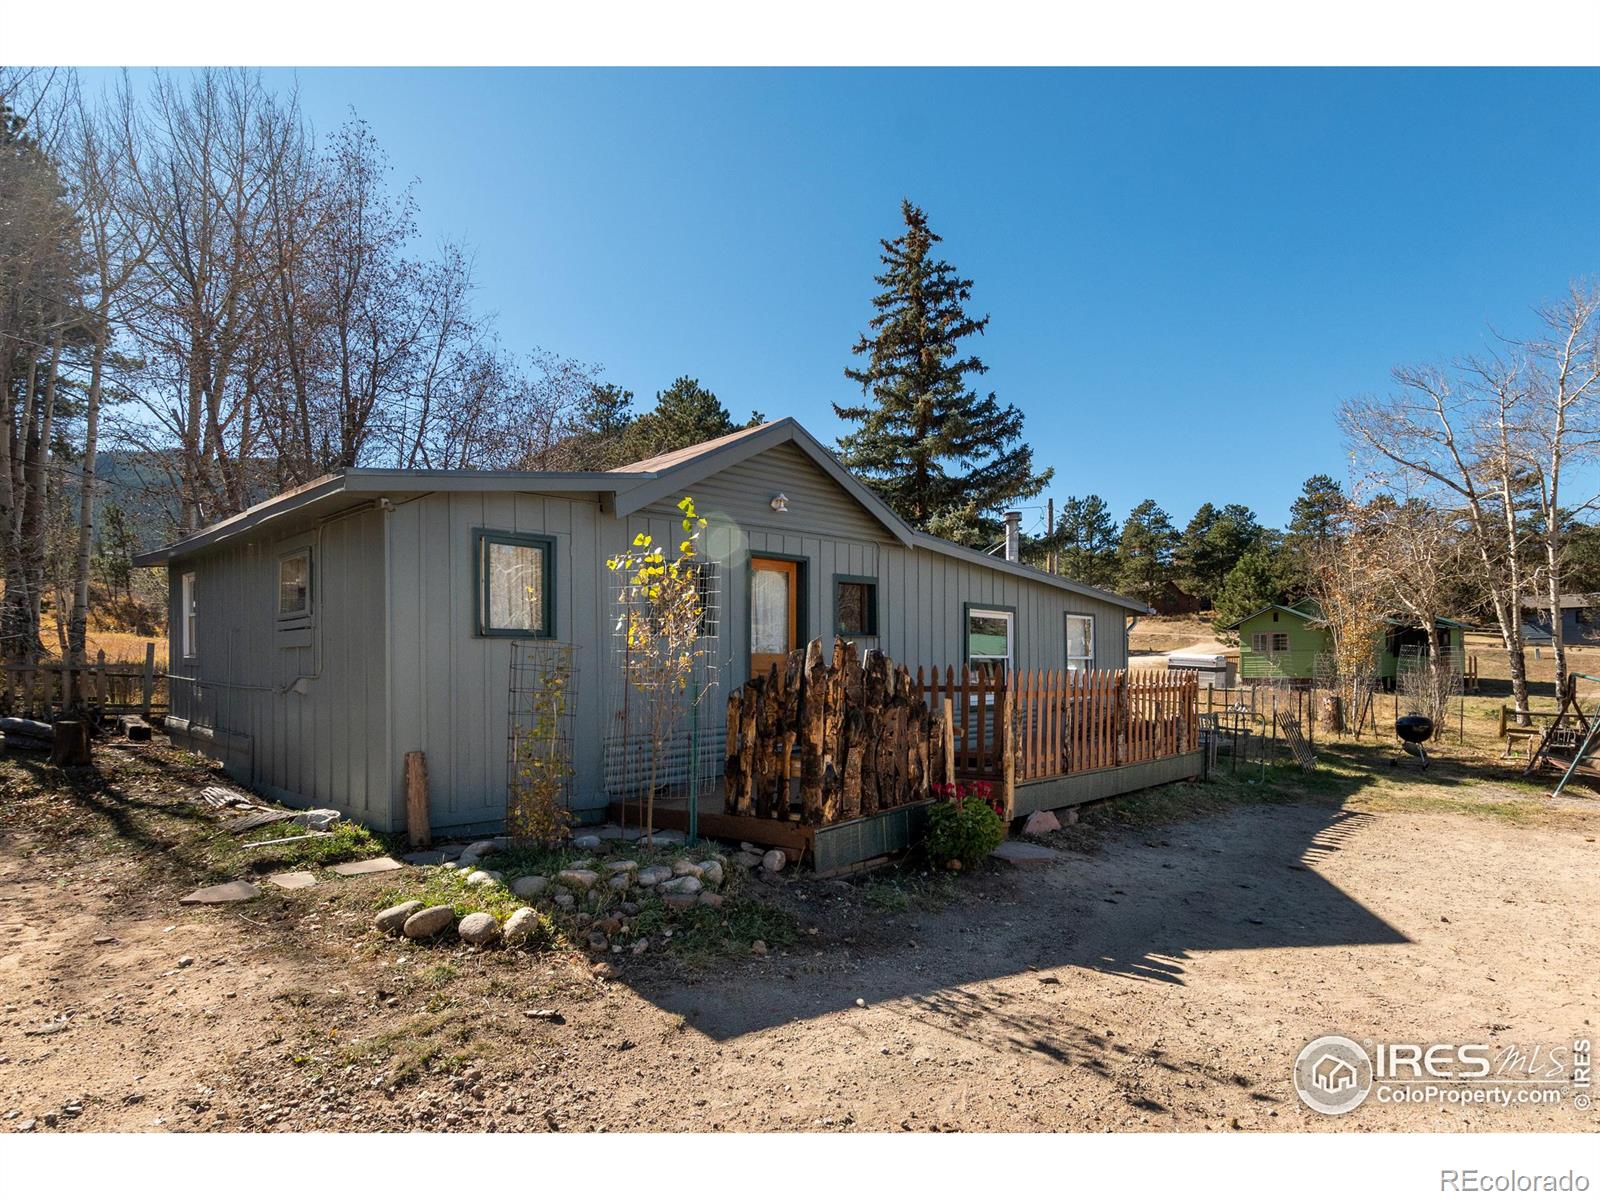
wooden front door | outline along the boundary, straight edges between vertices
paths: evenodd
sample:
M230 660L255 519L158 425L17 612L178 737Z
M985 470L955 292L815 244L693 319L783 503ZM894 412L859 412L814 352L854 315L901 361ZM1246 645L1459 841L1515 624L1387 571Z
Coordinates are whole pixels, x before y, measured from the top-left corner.
M797 562L751 557L750 618L750 668L752 676L765 676L776 663L782 672L790 652L798 647L799 631L800 571Z

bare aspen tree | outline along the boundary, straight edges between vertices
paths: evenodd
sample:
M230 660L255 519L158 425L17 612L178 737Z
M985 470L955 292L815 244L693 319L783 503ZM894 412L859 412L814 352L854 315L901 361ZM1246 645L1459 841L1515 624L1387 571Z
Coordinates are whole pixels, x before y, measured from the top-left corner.
M1540 570L1551 617L1551 635L1557 688L1564 688L1569 668L1561 616L1561 596L1567 526L1573 515L1592 510L1600 496L1590 495L1573 502L1564 499L1564 475L1592 460L1600 441L1600 292L1592 285L1573 284L1563 299L1538 311L1544 330L1538 337L1517 343L1515 349L1526 365L1528 421L1525 440L1528 473L1536 483L1538 528L1542 554Z
M96 469L107 357L117 322L123 311L129 282L144 260L144 230L131 217L132 207L123 203L121 188L126 177L126 144L120 144L115 126L108 128L103 114L93 110L79 98L71 140L66 143L65 159L80 220L87 273L82 320L90 343L74 561L65 650L68 662L80 666L86 659L87 629L90 595L90 566L95 533Z
M1433 368L1396 368L1395 378L1400 390L1388 399L1349 400L1341 408L1339 423L1359 459L1364 459L1375 481L1409 495L1425 485L1450 498L1472 533L1470 544L1479 566L1477 585L1493 612L1509 660L1514 702L1523 723L1528 722L1528 687L1521 612L1526 570L1523 517L1524 392L1515 372L1480 366L1467 372L1472 385L1461 389L1446 371Z

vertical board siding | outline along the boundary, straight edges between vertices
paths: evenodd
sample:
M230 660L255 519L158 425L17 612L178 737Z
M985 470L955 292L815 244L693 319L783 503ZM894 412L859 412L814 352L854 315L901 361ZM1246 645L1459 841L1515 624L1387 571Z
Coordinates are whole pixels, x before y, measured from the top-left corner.
M197 660L181 658L181 621L175 589L169 612L171 672L199 682L174 685L173 715L217 736L218 753L240 781L289 801L333 807L377 828L390 828L392 817L387 773L387 639L382 514L364 506L353 511L282 527L174 562L172 578L192 570L196 574ZM278 558L285 549L305 545L312 549L312 611L309 621L280 623L276 611Z

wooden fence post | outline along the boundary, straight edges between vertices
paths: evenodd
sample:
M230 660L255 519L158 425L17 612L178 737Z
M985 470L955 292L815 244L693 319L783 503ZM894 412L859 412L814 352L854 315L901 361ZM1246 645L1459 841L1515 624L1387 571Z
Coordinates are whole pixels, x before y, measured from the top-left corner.
M408 751L404 758L404 770L407 805L407 827L409 844L414 848L427 845L431 839L427 769L424 751Z
M154 677L155 643L151 641L146 644L142 686L142 714L148 718L152 712L154 695Z
M941 717L943 728L942 734L944 765L944 784L953 785L956 781L956 759L953 711L953 700L948 691L944 694Z
M996 740L1001 754L1003 800L1005 817L1009 822L1015 815L1016 762L1018 751L1015 723L1014 672L1008 672L1002 677L1004 681L1000 717L1001 721Z

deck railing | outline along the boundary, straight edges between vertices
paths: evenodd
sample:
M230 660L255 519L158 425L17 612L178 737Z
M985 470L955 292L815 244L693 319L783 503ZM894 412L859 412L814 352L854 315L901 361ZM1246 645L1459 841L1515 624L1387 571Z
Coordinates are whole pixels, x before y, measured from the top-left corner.
M1024 782L1131 764L1184 754L1198 746L1198 683L1194 672L1060 671L1034 670L1002 674L949 667L917 675L918 685L936 710L947 698L950 702L957 773L965 777L1004 779L1007 743L1014 754L1015 781Z

